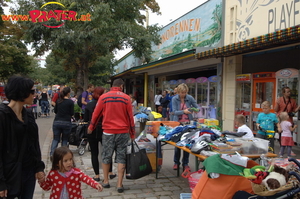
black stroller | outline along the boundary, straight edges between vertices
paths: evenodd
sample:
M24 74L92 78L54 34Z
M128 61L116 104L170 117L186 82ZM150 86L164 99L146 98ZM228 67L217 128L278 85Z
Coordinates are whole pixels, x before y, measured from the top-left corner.
M265 196L253 195L248 193L244 191L239 191L234 194L233 199L291 199L296 197L293 197L300 192L300 186L299 188L300 180L300 174L294 171L290 171L289 174L296 177L298 184L293 186L293 188L283 191L279 192L274 195L270 196ZM300 169L300 164L297 160L293 158L292 158L287 159L291 162L292 160ZM299 198L298 194L297 197L298 198Z
M69 145L72 145L77 146L79 155L83 155L85 153L86 147L88 143L87 138L87 133L88 123L86 122L72 122L72 128L71 133L69 137Z

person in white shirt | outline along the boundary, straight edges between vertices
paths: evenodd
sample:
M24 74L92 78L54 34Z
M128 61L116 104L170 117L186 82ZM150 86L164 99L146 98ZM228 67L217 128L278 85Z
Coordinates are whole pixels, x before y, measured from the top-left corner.
M245 135L241 137L247 139L255 138L254 137L252 130L244 123L246 123L246 119L244 115L238 114L240 115L236 115L235 119L235 123L238 127L238 128L237 132L240 133L246 132L248 134L245 134Z
M156 108L156 112L158 112L158 107L162 105L161 104L160 102L162 97L162 91L160 90L158 90L156 95L155 96L154 101Z

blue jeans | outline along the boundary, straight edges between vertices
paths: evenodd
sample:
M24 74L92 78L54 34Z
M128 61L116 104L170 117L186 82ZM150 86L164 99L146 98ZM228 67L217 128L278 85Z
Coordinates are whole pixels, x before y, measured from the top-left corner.
M50 156L52 156L52 155L54 151L57 147L59 142L62 136L62 146L67 146L70 133L71 133L72 125L71 121L54 121L53 124L53 140L51 146Z
M175 146L174 153L174 162L175 164L180 165L180 159L181 153L181 149L180 149L176 147ZM184 151L183 152L182 165L185 166L187 166L189 162L189 153Z
M49 101L41 101L41 104L42 114L49 114Z

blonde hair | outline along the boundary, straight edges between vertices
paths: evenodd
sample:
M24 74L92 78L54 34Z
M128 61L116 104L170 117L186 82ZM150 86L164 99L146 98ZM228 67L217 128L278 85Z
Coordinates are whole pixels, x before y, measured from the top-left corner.
M286 112L281 112L279 115L280 121L284 121L288 119L289 117L288 113Z
M271 105L269 101L265 101L261 104L262 108L264 106L271 107Z
M246 123L246 119L244 115L240 114L238 114L238 116L237 114L235 118L236 120L239 124L245 124Z
M189 90L188 86L184 83L180 84L177 86L177 93L179 93L183 91L184 91L188 92Z

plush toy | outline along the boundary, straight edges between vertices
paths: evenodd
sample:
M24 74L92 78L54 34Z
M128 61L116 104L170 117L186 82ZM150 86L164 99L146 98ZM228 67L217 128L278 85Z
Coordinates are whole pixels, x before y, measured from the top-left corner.
M260 165L256 165L256 166L249 168L245 168L243 172L243 176L247 178L253 180L251 179L255 179L258 177L254 174L260 171L264 171L265 169L265 167Z
M278 188L286 184L288 180L289 176L289 174L285 169L280 167L276 165L274 165L274 170L271 172L269 174L262 182L262 184L266 186L268 190L273 190Z

